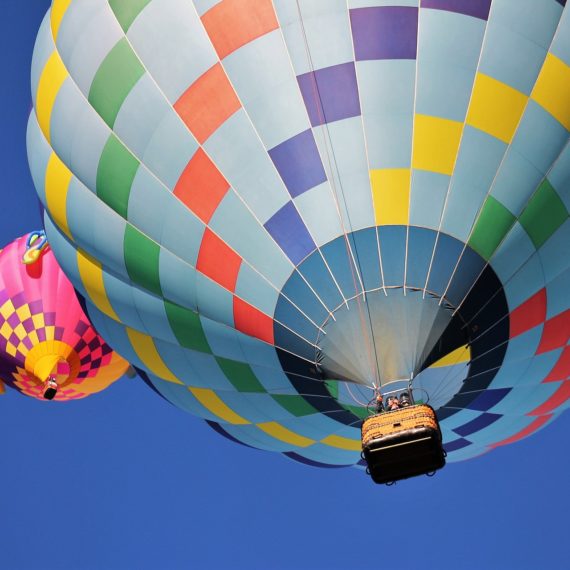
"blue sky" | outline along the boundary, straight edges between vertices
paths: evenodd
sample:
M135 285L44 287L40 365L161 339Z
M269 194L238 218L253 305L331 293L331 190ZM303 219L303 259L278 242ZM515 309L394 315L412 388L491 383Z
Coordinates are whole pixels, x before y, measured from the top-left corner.
M98 396L67 404L37 402L12 392L0 398L1 461L0 522L0 568L26 569L337 568L569 568L567 542L570 458L568 453L569 413L531 438L468 462L451 464L433 478L418 478L389 488L374 486L363 473L354 469L324 470L306 467L278 455L252 450L222 439L205 424L167 404L140 381L125 379ZM1 246L41 224L26 157L25 128L30 109L29 68L36 31L49 3L45 0L1 0L0 38L3 76L0 109L4 143L0 154L3 204L0 213L0 242Z

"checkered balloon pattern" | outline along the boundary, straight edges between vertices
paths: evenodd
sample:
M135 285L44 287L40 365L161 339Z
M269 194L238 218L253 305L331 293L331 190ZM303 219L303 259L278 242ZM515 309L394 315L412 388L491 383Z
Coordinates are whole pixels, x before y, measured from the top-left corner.
M570 399L570 13L565 0L280 0L54 0L39 30L32 65L33 110L27 127L29 161L37 193L45 208L45 230L64 271L85 300L90 319L109 344L137 367L149 386L174 405L206 420L220 434L243 445L279 452L298 462L324 467L361 466L360 426L373 393L412 383L414 397L436 408L450 462L471 458L527 436L548 425L568 407Z
M128 367L128 363L118 356L95 331L82 309L71 284L59 267L49 247L42 251L37 260L29 265L21 262L27 250L27 236L23 236L5 247L0 253L0 376L6 385L28 396L43 398L43 386L48 376L53 377L59 384L55 400L71 400L84 397L102 390L121 377Z

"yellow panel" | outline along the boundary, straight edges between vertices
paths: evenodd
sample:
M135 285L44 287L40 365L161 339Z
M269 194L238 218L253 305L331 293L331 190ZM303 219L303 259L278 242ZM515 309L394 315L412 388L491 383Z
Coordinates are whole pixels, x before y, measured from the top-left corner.
M509 144L513 137L528 100L527 96L519 91L497 80L482 73L478 73L475 80L472 96L467 116L466 123L491 135Z
M16 309L16 313L22 322L27 319L31 317L31 313L28 305L26 304Z
M300 447L306 447L315 443L315 441L300 435L288 429L276 422L265 422L265 423L256 424L261 430L274 438L289 444Z
M321 440L321 443L334 447L347 450L354 451L361 451L362 445L360 439L356 440L334 435L331 435Z
M11 300L9 298L0 308L0 315L6 319L6 320L14 313L15 309L13 304Z
M53 0L52 4L50 17L52 33L55 42L57 39L61 22L72 0Z
M424 115L415 115L414 126L413 157L412 164L413 168L450 175L453 171L462 133L463 124L455 121Z
M146 335L128 327L125 327L130 341L137 355L147 369L164 380L180 385L184 385L168 368L162 359L157 350L153 340L150 336Z
M437 361L429 367L433 368L449 366L467 362L471 359L471 353L469 345L465 345L458 348Z
M55 338L55 327L50 325L44 328L47 342L48 341L53 341Z
M40 78L38 86L35 109L39 125L48 142L51 142L51 134L50 127L51 115L55 100L63 83L68 75L67 71L57 51L54 51L47 61Z
M21 340L26 337L26 332L24 327L22 323L18 323L18 324L14 329L13 333L14 332L19 340Z
M406 225L408 221L411 173L410 169L380 169L382 170L371 170L371 180L374 204L376 225Z
M539 104L568 130L570 130L570 67L561 60L552 54L548 53L532 93L530 97Z
M15 357L17 350L16 346L11 343L8 342L6 346L6 353L7 353L11 356Z
M13 330L11 326L8 322L5 321L0 328L0 336L3 338L8 339L11 335Z
M30 340L32 344L32 347L40 343L39 338L37 334L36 330L32 330L28 335L28 337Z
M204 407L227 423L236 424L249 424L250 422L236 413L224 403L214 391L210 389L190 387L188 389Z
M32 320L35 328L38 329L43 328L45 325L44 315L42 314L36 314L32 316Z
M71 171L64 164L55 153L52 153L47 165L45 181L45 191L47 204L47 208L52 218L59 228L71 239L73 239L68 227L66 210L67 206L67 194L72 175Z
M114 320L119 321L119 319L111 305L106 293L103 277L102 265L95 259L84 251L77 249L77 261L80 277L87 293L90 299L99 310Z

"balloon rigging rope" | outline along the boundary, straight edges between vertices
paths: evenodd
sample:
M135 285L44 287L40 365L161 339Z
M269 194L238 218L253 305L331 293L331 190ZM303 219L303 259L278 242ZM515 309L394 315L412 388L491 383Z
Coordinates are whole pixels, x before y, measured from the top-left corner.
M376 349L371 316L360 274L357 274L362 287L359 292L355 271L361 266L355 243L354 247L356 260L353 256L343 218L333 171L333 162L339 178L340 190L349 225L351 225L350 218L340 178L339 170L323 108L313 62L310 51L299 0L296 0L296 4L307 57L309 64L312 80L312 91L320 122L324 126L328 140L323 137L326 157L331 175L330 180L333 198L338 214L344 238L353 284L355 290L362 337L366 347L366 351L371 371L373 372L375 378L373 382L374 388L378 388L380 383ZM372 340L369 336L359 295L362 294L367 311ZM332 161L329 151L329 144L332 152Z

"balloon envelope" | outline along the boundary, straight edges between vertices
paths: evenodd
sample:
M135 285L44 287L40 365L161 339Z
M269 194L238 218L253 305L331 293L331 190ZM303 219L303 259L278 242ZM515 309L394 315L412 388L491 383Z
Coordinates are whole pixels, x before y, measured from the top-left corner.
M108 342L146 374L147 381L170 402L203 418L228 437L254 447L282 452L299 461L317 465L352 465L360 462L360 424L375 389L403 388L412 378L415 396L437 408L450 461L469 458L532 433L562 413L569 399L570 169L570 13L561 0L394 1L180 0L135 2L55 0L38 34L32 69L33 110L28 129L29 160L37 191L46 209L45 225L51 244L67 275L86 299L90 317Z

